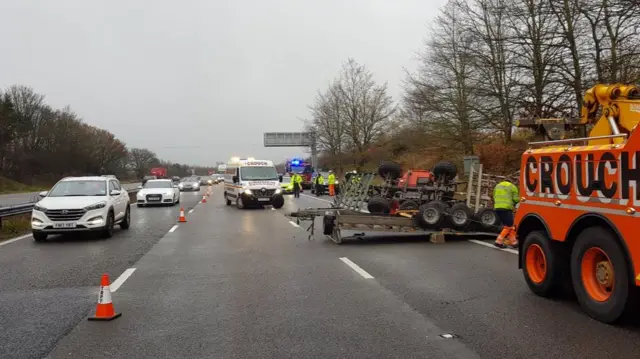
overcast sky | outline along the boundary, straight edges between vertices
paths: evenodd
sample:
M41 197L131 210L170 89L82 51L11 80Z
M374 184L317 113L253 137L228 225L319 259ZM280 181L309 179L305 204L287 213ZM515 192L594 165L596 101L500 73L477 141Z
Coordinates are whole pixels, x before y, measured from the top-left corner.
M373 71L378 82L388 81L393 99L399 99L403 67L413 69L417 65L415 55L427 34L427 25L445 0L226 0L40 0L0 0L0 89L15 84L28 85L46 96L47 102L55 107L71 106L87 123L109 130L131 147L144 147L155 151L161 159L209 166L217 160L225 161L232 156L249 156L281 162L284 158L303 154L303 148L263 148L264 131L301 131L301 119L309 116L308 104L312 103L317 90L326 87L348 57L352 57Z

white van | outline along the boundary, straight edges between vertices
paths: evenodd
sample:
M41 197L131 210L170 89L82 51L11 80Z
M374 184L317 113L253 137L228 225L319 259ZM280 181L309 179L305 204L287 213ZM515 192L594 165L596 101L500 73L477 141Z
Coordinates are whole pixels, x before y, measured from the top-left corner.
M272 161L264 160L255 160L240 160L233 162L229 162L226 169L224 183L224 195L227 205L235 204L237 208L242 209L248 206L255 205L260 206L267 205L271 205L275 208L281 208L284 204L284 198L280 184L282 177L278 175L276 168Z

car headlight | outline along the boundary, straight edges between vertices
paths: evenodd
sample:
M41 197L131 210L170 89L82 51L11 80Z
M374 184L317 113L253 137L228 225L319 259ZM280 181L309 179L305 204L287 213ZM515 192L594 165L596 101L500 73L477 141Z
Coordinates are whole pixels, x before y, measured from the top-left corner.
M250 189L246 189L245 188L244 193L248 195L252 195L252 191Z
M279 194L283 191L279 188L275 190L275 194Z
M41 212L45 212L46 210L47 209L37 204L35 206L34 204L33 210L35 210Z
M183 188L184 186L185 185L181 183L177 186L179 186L179 188Z
M100 209L105 207L106 205L106 201L103 201L90 206L85 207L85 210L89 211L92 210Z

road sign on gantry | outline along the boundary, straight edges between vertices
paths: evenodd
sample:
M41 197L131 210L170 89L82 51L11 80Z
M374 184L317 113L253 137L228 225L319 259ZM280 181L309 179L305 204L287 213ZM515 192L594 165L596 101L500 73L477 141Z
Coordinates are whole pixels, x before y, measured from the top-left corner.
M312 146L313 140L310 132L268 132L264 134L264 147L305 147Z

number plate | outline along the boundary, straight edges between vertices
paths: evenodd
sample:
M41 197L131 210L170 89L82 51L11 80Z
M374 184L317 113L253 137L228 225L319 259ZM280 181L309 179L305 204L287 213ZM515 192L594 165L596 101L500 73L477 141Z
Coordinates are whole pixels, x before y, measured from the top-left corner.
M270 198L258 198L258 201L270 201Z
M160 200L161 197L157 196L159 197L153 196L153 197L151 196L147 198L150 200Z
M62 223L54 223L53 227L56 228L76 228L76 223L74 222L64 222Z

